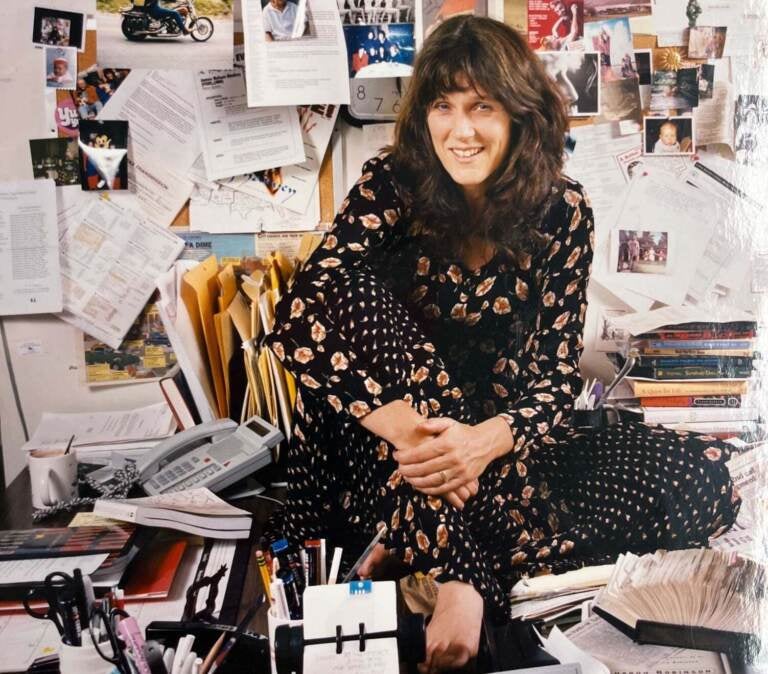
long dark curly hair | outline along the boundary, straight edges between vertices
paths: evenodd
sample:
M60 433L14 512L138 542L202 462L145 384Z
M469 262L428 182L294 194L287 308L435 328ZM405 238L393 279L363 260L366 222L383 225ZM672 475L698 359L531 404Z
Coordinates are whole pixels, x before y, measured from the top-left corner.
M407 188L412 198L413 233L426 237L435 252L449 259L459 259L470 239L480 239L511 255L537 252L542 242L537 229L554 195L561 191L565 135L568 129L567 110L556 84L548 75L521 35L503 23L485 17L459 16L446 20L426 40L416 60L413 73L396 126L394 142L390 149L397 177ZM436 155L427 125L430 106L443 95L467 89L467 85L500 102L510 116L510 139L506 157L487 183L484 212L473 215L461 189L451 178Z

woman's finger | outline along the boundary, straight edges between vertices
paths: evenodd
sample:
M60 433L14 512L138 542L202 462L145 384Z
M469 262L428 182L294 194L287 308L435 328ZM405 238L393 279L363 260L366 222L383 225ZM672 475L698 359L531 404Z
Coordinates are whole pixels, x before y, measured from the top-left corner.
M419 430L435 434L439 434L458 423L457 421L447 417L433 417L425 420L419 423L418 426Z
M451 469L456 470L455 460L446 455L442 455L420 463L403 464L398 466L400 473L407 478L424 478L428 476L435 476L439 479L441 470L445 471L446 475L451 476Z
M415 447L406 449L396 449L392 457L400 464L404 465L416 463L422 463L433 458L440 456L445 452L439 450L445 443L438 438L427 440Z
M451 491L444 495L445 500L449 502L452 505L459 510L463 510L464 506L464 502L460 499L456 493Z

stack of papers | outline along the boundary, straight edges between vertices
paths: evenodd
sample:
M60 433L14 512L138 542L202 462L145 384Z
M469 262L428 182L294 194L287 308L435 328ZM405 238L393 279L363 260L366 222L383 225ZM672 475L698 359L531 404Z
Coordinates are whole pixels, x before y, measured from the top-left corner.
M104 412L74 413L44 413L40 422L32 437L21 448L26 451L59 449L65 449L73 436L72 447L80 462L103 464L108 463L114 451L137 458L176 431L177 424L168 405L164 402L133 410Z

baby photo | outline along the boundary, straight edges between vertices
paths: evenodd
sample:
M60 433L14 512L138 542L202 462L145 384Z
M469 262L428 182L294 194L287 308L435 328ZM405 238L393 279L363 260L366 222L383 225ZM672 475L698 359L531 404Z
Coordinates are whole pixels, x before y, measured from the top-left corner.
M697 26L690 29L689 33L688 54L689 58L722 58L725 44L727 27Z
M74 47L81 50L84 45L84 31L85 23L83 14L54 9L35 7L34 11L33 32L32 41L37 44L67 47Z
M45 46L45 52L46 74L46 85L48 88L65 89L73 89L76 83L77 61L77 49L73 47L53 47Z
M660 231L619 230L614 232L614 248L613 254L617 261L615 269L620 273L661 274L667 273L667 265L669 253L669 237L667 232Z
M658 155L691 155L695 153L693 121L692 117L671 117L667 118L655 117L644 117L644 153Z
M81 184L83 191L100 190L127 189L127 155L128 121L101 121L84 119L79 122L79 139Z

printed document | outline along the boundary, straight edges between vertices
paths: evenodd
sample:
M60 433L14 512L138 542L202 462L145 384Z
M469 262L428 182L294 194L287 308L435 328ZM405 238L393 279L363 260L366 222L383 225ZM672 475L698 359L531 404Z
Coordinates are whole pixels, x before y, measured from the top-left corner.
M334 0L314 0L309 10L311 30L309 36L294 40L266 42L260 0L242 0L245 53L245 65L248 105L252 107L269 106L325 104L349 104L350 99L346 44L337 4Z
M181 70L155 71L134 71L129 74L101 111L98 118L105 120L128 120L130 131L129 160L129 184L148 219L163 226L169 225L187 200L192 189L192 183L185 176L200 153L199 139L196 131L196 101L192 73Z
M66 413L43 413L39 424L29 441L22 446L23 450L28 451L38 449L65 449L72 435L76 436L71 445L75 448L105 443L118 444L141 440L158 440L172 435L176 428L176 423L168 404L161 402L132 410L101 412Z
M298 113L295 106L247 108L245 78L241 70L223 70L218 71L198 71L195 75L195 86L199 107L200 122L199 126L207 179L211 181L306 161Z
M110 199L104 198L91 204L80 221L61 233L61 260L65 310L61 317L114 349L118 348L128 330L147 302L155 287L155 279L171 265L184 247L184 242L169 231L144 219L140 212L123 208Z
M329 143L338 111L338 106L332 105L321 106L300 106L299 111L304 152L307 159L291 166L282 165L268 172L244 176L228 186L260 198L276 206L280 206L296 213L303 214L307 211L318 181L322 161Z
M56 189L52 179L0 184L0 315L35 314L61 311L62 306L62 294L58 248Z

